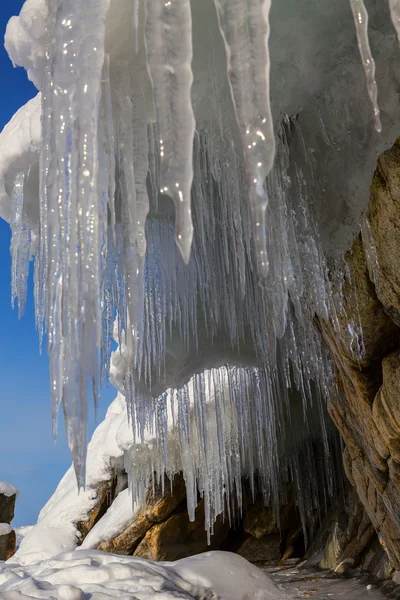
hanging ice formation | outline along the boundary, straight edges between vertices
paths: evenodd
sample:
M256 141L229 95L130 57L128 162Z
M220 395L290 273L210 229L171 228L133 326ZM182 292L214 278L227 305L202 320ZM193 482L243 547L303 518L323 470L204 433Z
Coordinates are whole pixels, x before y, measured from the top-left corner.
M58 410L62 405L79 485L84 484L87 402L90 387L97 403L101 382L109 376L126 397L135 437L140 441L149 427L157 433L157 453L140 472L134 456L128 465L133 493L139 498L153 477L182 468L188 490L189 511L192 516L199 492L204 496L209 532L216 514L241 502L241 476L258 477L267 502L279 503L288 479L294 482L304 524L322 500L339 485L328 459L338 440L326 430L324 400L329 382L329 365L313 322L314 314L333 319L340 302L332 292L311 209L315 158L305 144L297 118L285 116L275 138L269 102L269 0L214 0L227 53L229 83L243 150L241 155L229 141L234 137L229 119L220 108L196 133L191 98L191 18L189 1L165 0L132 1L131 22L135 45L133 58L107 56L104 39L109 0L50 0L46 65L42 95L42 144L40 162L40 233L35 259L35 295L37 324L41 339L46 335L50 359L54 428ZM12 194L12 294L23 311L30 249L30 234L23 222L23 176L17 175ZM367 35L367 20L361 0L351 2L377 125L379 121L374 73ZM297 451L287 456L282 448L296 442L299 427L291 428L292 406L301 406L305 430L304 461ZM172 450L164 441L172 420L179 442ZM362 335L353 323L355 355L362 355ZM148 73L135 70L135 56L146 55ZM321 483L321 489L299 483L302 476ZM119 349L110 357L115 321ZM320 143L331 144L321 118ZM394 24L398 23L398 2L390 2ZM166 195L175 201L174 220ZM152 85L153 107L146 91ZM145 446L131 451L147 453ZM188 411L195 415L188 425Z
M275 139L270 105L269 88L269 79L270 63L268 42L269 34L269 15L271 0L215 0L221 32L226 46L229 82L237 120L241 135L245 169L247 178L253 223L253 230L260 272L264 277L268 271L266 210L269 202L265 187L265 180L273 165L275 149Z
M380 112L378 104L378 91L375 76L375 63L371 52L368 35L368 13L363 0L350 0L350 2L356 27L357 39L361 57L365 72L368 92L372 105L373 109L374 125L377 132L381 132L382 128L380 117ZM393 6L393 1L389 3Z

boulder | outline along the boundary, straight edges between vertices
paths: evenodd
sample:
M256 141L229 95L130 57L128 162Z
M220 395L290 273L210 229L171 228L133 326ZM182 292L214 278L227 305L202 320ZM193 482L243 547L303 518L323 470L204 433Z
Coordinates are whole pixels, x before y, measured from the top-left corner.
M103 542L98 546L99 550L125 555L132 555L141 541L152 526L165 520L174 510L180 504L184 501L186 494L185 486L182 474L175 477L171 486L169 480L166 479L164 488L159 484L149 491L146 497L146 503L134 520L129 526L111 541Z
M110 506L113 499L115 487L115 481L112 477L112 479L100 483L94 491L98 497L94 508L89 511L86 519L75 523L79 533L79 543L81 544L89 532L105 513Z
M229 522L218 517L214 524L212 537L209 545L205 528L204 502L202 500L196 509L194 522L190 522L187 511L176 512L160 523L153 525L147 532L144 538L140 543L134 553L135 556L157 561L165 560L172 561L218 548L229 532Z
M337 388L330 396L328 409L345 442L344 467L350 482L354 485L365 512L363 519L368 518L377 535L377 541L389 559L389 568L377 551L369 549L359 564L364 568L373 569L381 577L392 569L400 571L400 332L400 266L397 258L400 254L400 137L391 149L381 154L373 179L367 216L362 223L362 237L358 236L346 257L342 277L343 302L338 315L333 315L330 322L320 321L321 332L330 350L337 369ZM341 560L345 571L352 560L348 553L361 552L360 544L364 544L366 551L371 537L369 526L358 533L351 543L347 533L338 523L330 539L322 565L337 569Z
M352 490L348 496L344 511L338 513L331 526L331 532L326 544L323 556L319 565L321 568L330 569L340 574L346 573L350 570L360 565L364 555L368 550L371 544L376 538L376 534L369 518L362 504L358 498L355 490Z
M281 560L281 537L278 532L273 534L268 534L261 538L250 536L245 540L238 550L238 554L253 563L261 562L275 565Z
M18 492L16 488L10 484L0 482L0 523L11 523L14 517L15 505Z
M16 547L16 536L15 531L11 528L9 524L5 523L4 524L0 523L0 560L8 560L15 553Z

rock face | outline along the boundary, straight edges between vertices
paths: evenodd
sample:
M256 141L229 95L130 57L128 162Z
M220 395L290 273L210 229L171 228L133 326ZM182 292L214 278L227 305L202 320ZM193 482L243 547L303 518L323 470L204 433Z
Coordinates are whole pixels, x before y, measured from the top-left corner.
M338 391L330 397L329 412L345 440L344 462L346 474L356 490L366 513L358 524L359 529L367 514L393 567L400 571L400 338L399 334L400 318L400 164L400 137L393 147L380 157L371 188L371 195L367 217L363 223L361 236L356 239L346 257L346 270L343 287L343 309L337 323L321 323L321 330L330 349L337 368ZM359 530L358 541L369 532L365 522L364 534ZM334 562L332 556L326 556L326 564ZM344 546L341 550L344 561L346 552ZM353 335L356 330L363 335Z
M178 474L171 482L166 480L163 489L159 483L147 493L145 505L138 511L133 511L131 522L125 523L113 538L97 543L96 549L107 552L123 555L133 555L155 561L171 561L208 551L218 549L236 552L252 562L260 562L276 565L281 561L293 557L300 559L304 553L304 539L300 516L293 491L290 486L277 516L273 508L265 507L262 495L258 495L253 503L249 480L243 480L242 492L245 499L245 510L243 516L233 521L227 515L218 517L213 527L212 534L208 540L205 525L205 501L199 499L194 521L190 522L188 514L185 482L182 474ZM120 493L127 490L127 479L123 477L125 486L116 485L116 474L110 471L110 479L101 483L93 491L96 495L96 504L89 512L86 519L76 523L79 545L97 525L101 525L101 520Z
M0 493L0 523L11 523L14 517L15 506L16 500L16 493L9 496L4 494Z
M16 536L15 532L10 525L6 524L0 524L0 560L8 560L15 553L16 545Z
M14 517L15 504L18 492L17 488L8 483L0 482L0 560L7 560L15 553L16 547L16 535L10 524Z

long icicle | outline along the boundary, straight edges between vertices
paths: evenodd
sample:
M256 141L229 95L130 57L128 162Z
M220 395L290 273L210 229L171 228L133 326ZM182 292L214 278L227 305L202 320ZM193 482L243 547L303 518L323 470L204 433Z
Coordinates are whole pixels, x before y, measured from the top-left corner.
M175 204L176 218L175 238L185 263L189 262L193 233L191 206L191 188L193 176L193 144L195 129L195 121L191 101L191 89L193 78L191 67L192 53L192 28L190 0L148 0L146 6L145 40L148 70L151 79L158 127L161 164L161 192L171 197Z
M377 132L382 132L382 127L380 117L380 112L378 102L378 92L375 77L375 62L372 55L369 42L368 33L368 13L363 0L350 0L350 3L354 18L356 30L358 45L366 77L368 93L372 104L374 125Z
M104 58L105 21L110 0L88 0L84 4L77 0L64 0L51 3L53 15L53 29L50 33L49 65L43 100L43 113L46 125L43 132L46 149L41 160L41 202L44 208L40 217L48 218L47 223L41 222L41 259L44 263L39 270L47 275L48 283L44 288L48 300L43 304L47 313L48 349L50 356L53 407L57 407L62 399L69 444L72 452L79 486L84 485L85 469L88 386L92 379L94 391L99 389L100 367L98 356L100 352L102 331L102 293L100 265L107 214L99 179L99 128L102 73Z
M244 158L249 190L254 232L260 275L265 276L268 271L268 265L266 230L266 212L268 201L265 185L265 180L272 168L275 154L275 141L269 94L270 57L269 52L269 15L271 0L214 0L218 15L219 24L226 48L228 74L232 97L242 140Z

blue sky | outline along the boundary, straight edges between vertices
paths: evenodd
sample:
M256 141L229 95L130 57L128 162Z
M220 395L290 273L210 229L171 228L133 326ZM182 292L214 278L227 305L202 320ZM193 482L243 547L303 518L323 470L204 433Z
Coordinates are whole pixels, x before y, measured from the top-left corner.
M10 257L9 253L10 235L10 226L0 218L0 480L7 481L19 487L20 493L17 503L14 526L34 523L40 510L53 491L71 461L61 422L57 444L52 440L48 366L47 355L39 356L37 333L35 329L31 276L25 316L19 322L17 312L11 309L10 294ZM0 76L3 84L0 99L0 130L26 101L36 94L36 88L27 80L24 69L14 69L2 44L0 52ZM23 0L0 0L0 30L4 32L9 18L20 11ZM98 417L103 416L109 403L116 395L115 389L104 389ZM95 426L91 419L90 430Z

